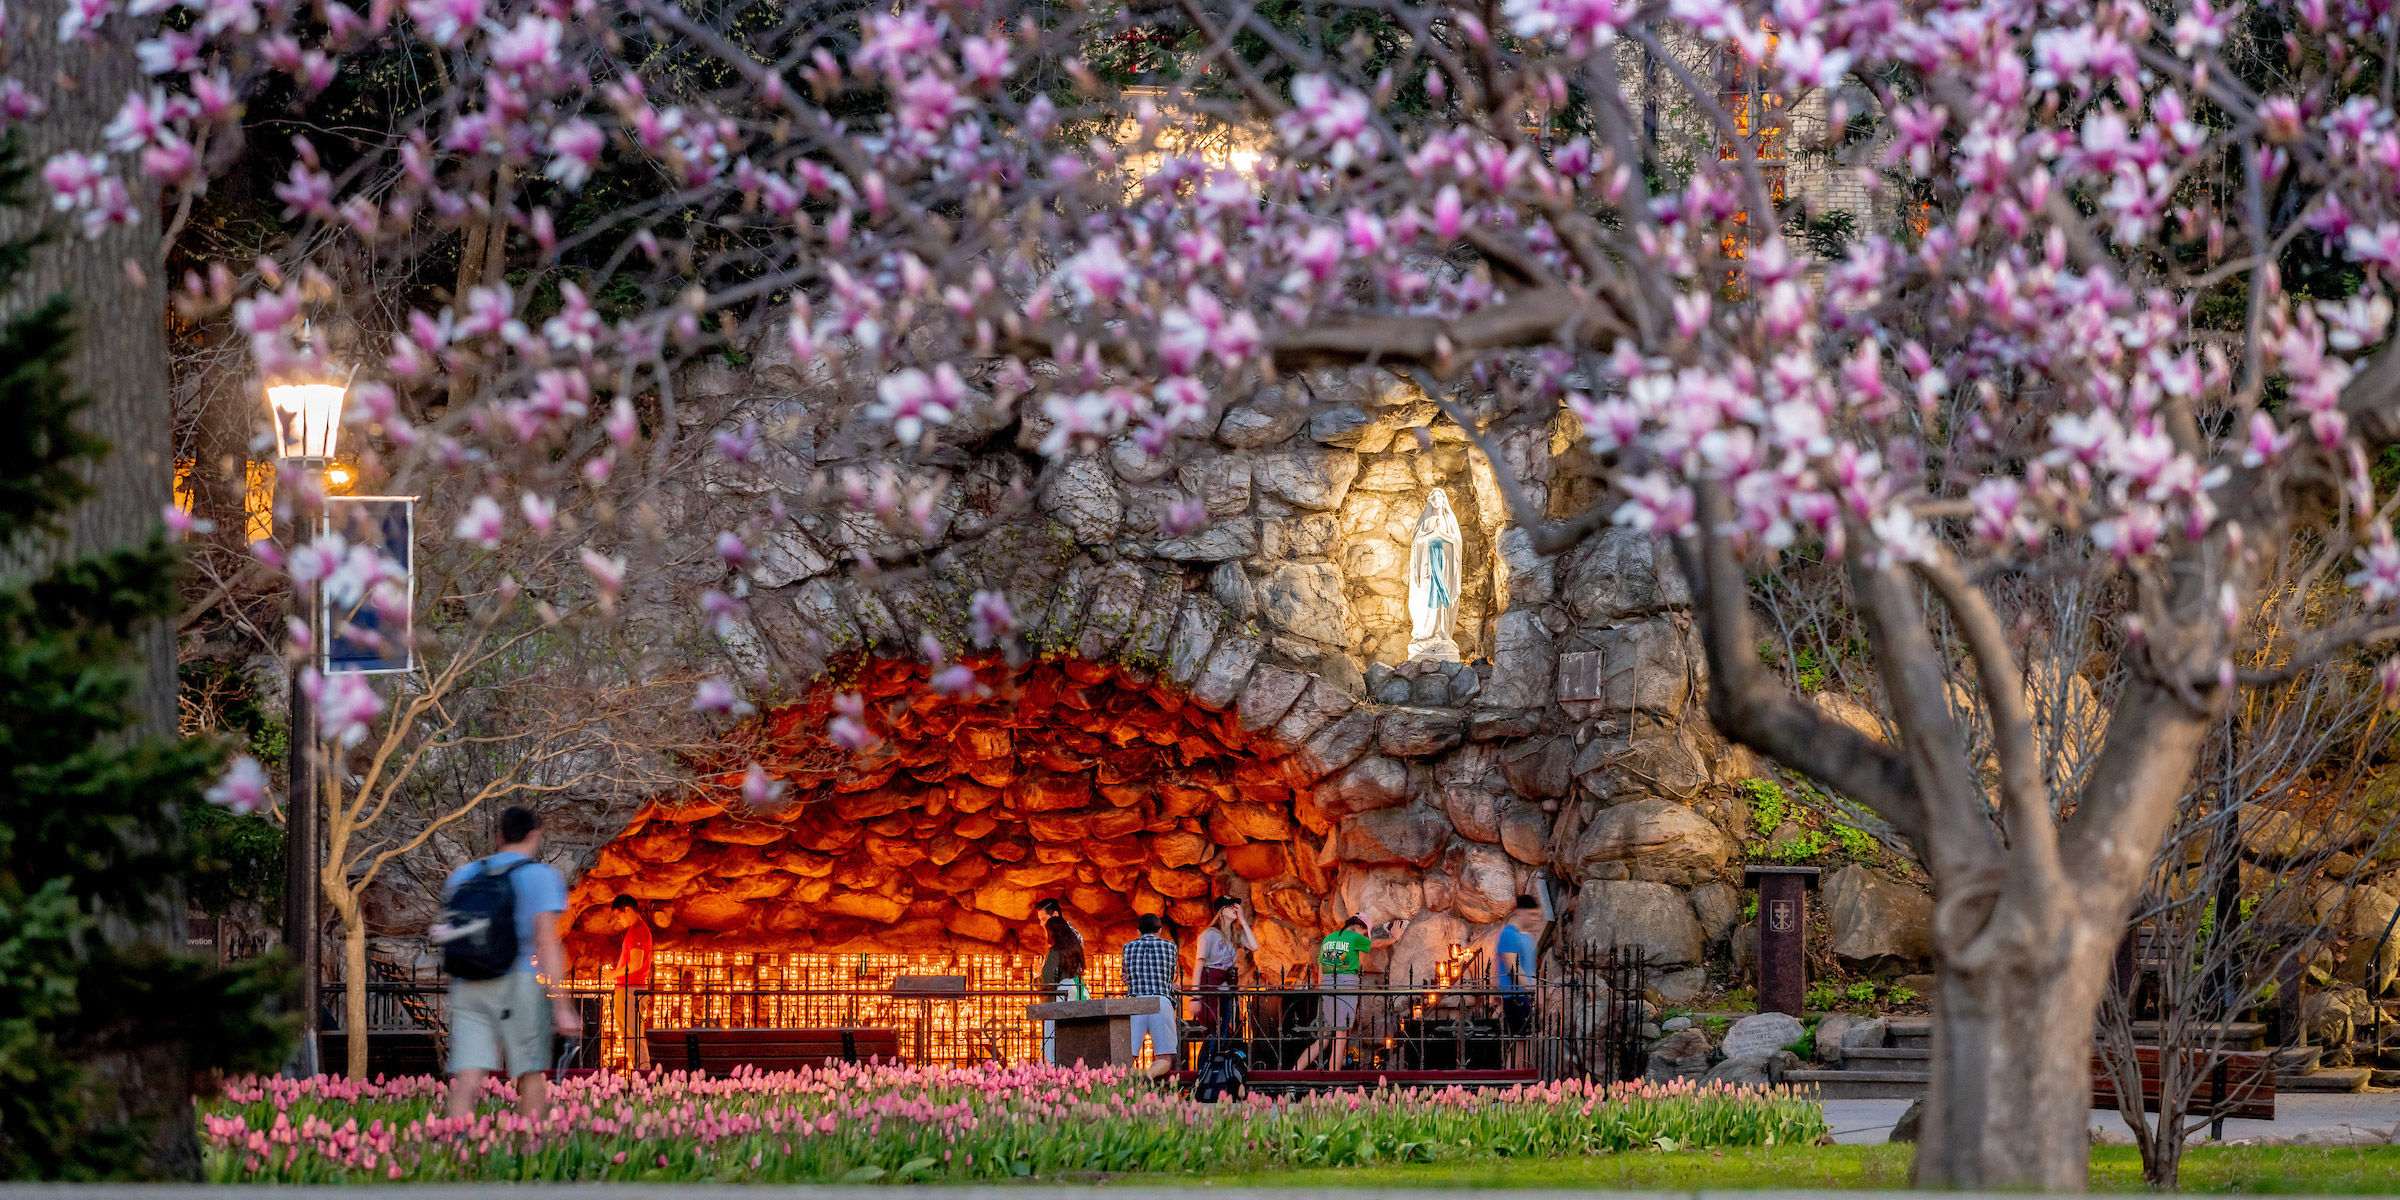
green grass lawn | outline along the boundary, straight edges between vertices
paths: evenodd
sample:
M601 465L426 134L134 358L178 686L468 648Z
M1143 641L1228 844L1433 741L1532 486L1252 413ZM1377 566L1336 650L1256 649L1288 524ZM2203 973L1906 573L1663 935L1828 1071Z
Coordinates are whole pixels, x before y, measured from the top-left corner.
M1909 1146L1878 1145L1774 1148L1683 1152L1644 1152L1559 1160L1488 1160L1428 1164L1289 1171L1215 1178L1220 1186L1285 1187L1468 1187L1686 1191L1771 1188L1890 1189L1908 1187ZM2400 1191L2400 1147L2354 1148L2259 1147L2193 1149L2184 1162L2183 1187L2194 1192L2322 1193L2388 1193ZM2102 1147L2092 1154L2092 1184L2095 1191L2143 1191L2139 1154L2131 1147Z

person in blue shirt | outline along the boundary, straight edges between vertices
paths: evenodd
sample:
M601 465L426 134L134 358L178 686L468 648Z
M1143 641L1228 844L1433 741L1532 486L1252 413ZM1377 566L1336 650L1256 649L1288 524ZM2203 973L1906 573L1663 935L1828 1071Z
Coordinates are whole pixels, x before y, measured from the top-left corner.
M516 1078L521 1116L537 1122L547 1109L546 1080L553 1027L571 1037L581 1033L581 1016L566 993L551 994L543 979L564 983L569 965L558 926L568 898L566 884L556 868L535 860L542 840L538 817L526 809L511 806L500 815L496 853L456 869L445 882L445 900L478 871L510 870L519 956L509 973L492 980L451 980L450 1085L445 1114L452 1119L472 1116L484 1079L504 1069Z
M1511 918L1499 931L1495 948L1498 987L1501 991L1503 1027L1509 1037L1523 1037L1530 1033L1535 1006L1532 988L1538 981L1536 972L1538 956L1534 933L1542 919L1538 901L1530 895L1519 895Z

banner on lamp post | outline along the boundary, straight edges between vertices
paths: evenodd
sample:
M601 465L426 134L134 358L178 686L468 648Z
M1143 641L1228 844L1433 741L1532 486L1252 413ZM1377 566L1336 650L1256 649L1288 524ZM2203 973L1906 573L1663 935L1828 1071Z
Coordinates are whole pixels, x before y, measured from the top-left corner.
M376 604L371 591L348 604L337 604L328 588L319 588L320 669L325 672L402 673L415 670L413 623L416 569L414 554L414 496L330 496L326 498L325 528L344 537L352 546L373 546L398 567L405 602L396 611Z

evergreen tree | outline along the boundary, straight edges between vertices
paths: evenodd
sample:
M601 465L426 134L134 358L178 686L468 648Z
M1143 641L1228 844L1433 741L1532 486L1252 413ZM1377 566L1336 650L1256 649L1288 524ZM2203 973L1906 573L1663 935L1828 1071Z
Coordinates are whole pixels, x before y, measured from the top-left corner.
M176 608L177 553L161 536L145 545L51 563L0 588L0 1177L98 1179L157 1169L197 1174L196 1139L190 1125L133 1118L125 1093L167 1080L186 1086L197 1071L268 1068L280 1059L289 1034L269 1013L282 973L274 964L224 968L162 947L154 931L174 927L179 880L197 860L175 812L198 799L225 752L211 742L135 735L131 702L139 672L132 636ZM0 324L0 561L30 562L88 490L78 468L108 448L71 424L84 405L63 369L73 338L68 297L55 297ZM0 244L0 289L22 278L28 246ZM24 180L14 153L0 152L0 186L12 200Z

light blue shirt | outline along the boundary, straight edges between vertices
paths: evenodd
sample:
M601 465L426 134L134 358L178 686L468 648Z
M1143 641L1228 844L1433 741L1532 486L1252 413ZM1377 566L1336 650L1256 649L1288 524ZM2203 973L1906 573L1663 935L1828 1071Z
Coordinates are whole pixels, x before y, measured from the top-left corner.
M1500 960L1497 964L1502 977L1500 983L1504 989L1513 992L1523 992L1528 990L1525 980L1534 974L1536 945L1530 934L1512 923L1503 926L1499 933L1495 948L1495 957ZM1516 965L1513 970L1508 967L1504 956L1516 954Z
M519 953L511 973L533 973L536 923L538 913L563 913L568 891L562 876L555 868L514 851L502 851L454 870L445 882L444 895L445 903L461 884L481 867L500 870L514 863L525 863L508 876L515 893L515 919Z

